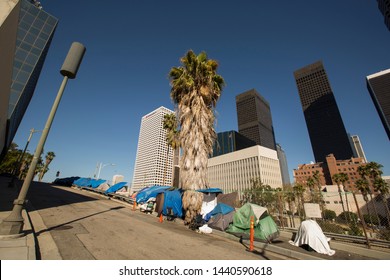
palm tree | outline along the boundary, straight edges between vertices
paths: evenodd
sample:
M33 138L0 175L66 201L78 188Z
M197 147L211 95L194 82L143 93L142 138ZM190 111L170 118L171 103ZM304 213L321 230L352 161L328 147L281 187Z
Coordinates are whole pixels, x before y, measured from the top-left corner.
M367 179L363 178L356 180L355 183L356 188L361 192L366 203L366 207L367 211L370 221L371 225L372 223L373 225L368 203L369 183L368 183Z
M319 171L317 169L313 174L312 176L315 183L317 185L319 197L318 198L322 213L323 211L324 213L324 206L322 193L321 186L321 181L320 179L321 175Z
M176 117L174 113L170 113L172 114L168 114L164 115L163 122L163 127L166 131L167 152L165 165L165 169L163 179L163 184L165 187L166 172L167 174L168 159L170 148L172 148L175 154L179 147L179 145L178 136L179 132L177 129L177 122Z
M379 192L381 195L382 201L385 206L386 211L387 215L388 227L390 227L390 212L387 201L387 197L390 191L389 190L389 186L386 181L381 178L377 178L374 182L374 185L375 191Z
M315 181L313 177L309 177L307 180L306 184L308 187L310 191L311 197L312 202L314 202L314 199L313 188L315 184Z
M287 202L290 213L291 213L290 218L291 225L295 228L295 224L293 216L293 213L292 202L295 201L296 196L291 185L283 185L283 195L285 199Z
M39 176L39 181L43 181L42 180L45 174L49 169L48 167L52 161L55 157L56 156L54 152L48 152L45 157L45 163L43 167L40 171Z
M303 202L304 202L303 195L305 191L305 187L301 184L295 184L293 187L293 189L295 193L298 200L298 213L300 217L301 221L303 216L301 210L302 212Z
M221 94L224 81L222 77L216 73L219 64L214 60L208 59L207 55L204 51L197 55L190 49L181 60L182 66L172 68L169 73L171 88L171 98L175 104L179 123L181 131L179 137L180 143L183 153L180 164L181 168L181 185L184 190L188 190L183 194L183 207L186 211L185 223L189 223L200 211L202 198L202 194L194 191L199 189L203 189L207 187L207 164L209 155L212 153L212 147L216 137L214 126L215 116L214 109Z
M340 198L345 219L345 221L349 222L348 221L346 214L343 200L340 186L341 180L341 176L344 176L341 174L343 174L347 175L344 173L336 173L338 174L334 174L332 178L336 183L338 187L338 191Z
M372 184L382 173L381 169L383 166L375 162L369 162L368 164L359 166L357 170L362 179L367 180L368 184L369 185L370 185L370 181ZM370 200L374 208L374 211L378 222L380 223L378 212L377 210L375 201L373 199L372 194L372 190L369 186L367 191L369 196L370 196ZM374 186L371 187L374 188ZM369 179L366 178L368 177Z

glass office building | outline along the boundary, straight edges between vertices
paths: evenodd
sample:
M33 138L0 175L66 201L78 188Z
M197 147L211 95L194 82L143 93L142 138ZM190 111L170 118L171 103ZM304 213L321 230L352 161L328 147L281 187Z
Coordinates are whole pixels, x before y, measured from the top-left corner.
M50 45L52 39L58 22L58 19L45 12L36 1L22 0L19 18L17 37L13 69L11 89L8 112L7 147L10 145L16 133L20 123L32 97Z
M246 148L251 147L256 145L256 142L255 142L240 134L235 131L227 131L225 132L221 132L217 134L217 137L213 145L213 153L210 157L214 157L229 153L240 150Z

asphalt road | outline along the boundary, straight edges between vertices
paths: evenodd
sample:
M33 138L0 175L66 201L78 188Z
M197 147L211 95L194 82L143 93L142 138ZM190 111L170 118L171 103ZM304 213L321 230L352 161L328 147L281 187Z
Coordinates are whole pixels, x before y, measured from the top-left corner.
M252 253L247 251L245 246L237 242L211 234L201 234L193 231L184 226L181 220L160 222L156 215L145 214L138 211L132 211L132 206L108 199L102 196L86 191L40 183L36 183L29 189L28 198L30 203L42 219L42 223L34 225L42 259L51 258L50 252L57 247L61 258L67 260L161 260L247 260L286 259L286 257L270 252L258 253ZM48 234L50 234L54 243L49 241Z

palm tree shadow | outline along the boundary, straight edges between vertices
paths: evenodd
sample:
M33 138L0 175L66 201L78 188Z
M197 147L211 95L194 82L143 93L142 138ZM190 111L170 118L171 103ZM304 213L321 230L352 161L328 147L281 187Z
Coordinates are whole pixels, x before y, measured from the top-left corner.
M87 218L101 214L107 212L114 210L118 210L126 207L122 206L118 206L116 207L110 208L110 209L99 212L89 215L64 223L42 230L38 232L36 232L36 236L38 236L41 234L45 232L49 232L56 229L73 223Z

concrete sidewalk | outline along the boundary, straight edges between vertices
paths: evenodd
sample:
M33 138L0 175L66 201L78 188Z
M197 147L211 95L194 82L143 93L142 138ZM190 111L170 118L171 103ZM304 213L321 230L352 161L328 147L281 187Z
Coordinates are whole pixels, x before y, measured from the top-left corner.
M0 236L0 260L34 260L38 259L47 260L58 260L62 259L59 251L49 231L39 236L39 245L35 236L35 232L43 232L46 227L38 211L32 208L31 203L27 203L27 210L23 210L24 226L22 234L18 236ZM390 248L381 250L373 249L368 249L364 246L331 241L329 246L334 250L336 250L336 254L332 256L325 255L314 252L309 252L302 248L291 245L288 241L292 239L292 233L281 231L279 238L270 244L255 241L254 245L257 252L269 251L278 254L286 256L292 259L307 260L373 260L377 259L390 260ZM9 215L12 208L12 201L17 197L17 192L16 188L8 188L9 178L0 177L0 222ZM233 235L214 229L212 235L214 235L239 242L239 239ZM243 245L249 247L249 240L243 240ZM117 200L113 199L119 203L124 203Z

